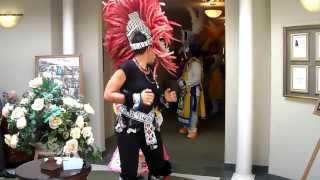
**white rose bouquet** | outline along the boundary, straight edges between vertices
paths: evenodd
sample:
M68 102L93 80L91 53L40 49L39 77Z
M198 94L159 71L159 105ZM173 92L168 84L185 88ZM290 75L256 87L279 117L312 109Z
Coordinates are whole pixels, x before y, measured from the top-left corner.
M95 113L90 104L84 104L78 100L71 97L64 97L62 94L62 83L49 77L43 78L39 77L30 81L29 84L31 90L24 94L20 102L13 104L6 104L2 111L2 115L7 119L8 125L8 129L10 133L5 135L5 143L10 147L28 153L32 153L34 149L33 144L42 143L48 150L48 151L56 153L58 155L72 155L77 154L82 158L91 161L97 161L101 159L101 154L94 146L94 138L92 129L89 125L89 116Z

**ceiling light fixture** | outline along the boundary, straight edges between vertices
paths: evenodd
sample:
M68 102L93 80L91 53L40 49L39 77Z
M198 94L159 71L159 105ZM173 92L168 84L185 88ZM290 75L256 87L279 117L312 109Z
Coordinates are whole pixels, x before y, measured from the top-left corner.
M300 1L302 5L307 11L312 12L319 12L320 10L320 0L300 0Z
M20 19L23 15L24 14L0 14L0 26L4 28L11 28L15 27L18 23Z
M209 17L211 18L215 18L219 17L222 13L224 11L220 10L212 9L207 9L209 10L205 10L205 14Z

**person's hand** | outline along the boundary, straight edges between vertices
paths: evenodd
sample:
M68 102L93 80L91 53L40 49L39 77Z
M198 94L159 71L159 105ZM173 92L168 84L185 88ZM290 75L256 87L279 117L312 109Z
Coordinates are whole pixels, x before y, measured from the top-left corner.
M176 92L172 90L169 88L167 88L164 93L165 99L166 101L171 103L172 102L177 102L177 97Z
M141 98L144 105L151 106L154 101L155 96L151 89L146 89L142 91L141 94Z

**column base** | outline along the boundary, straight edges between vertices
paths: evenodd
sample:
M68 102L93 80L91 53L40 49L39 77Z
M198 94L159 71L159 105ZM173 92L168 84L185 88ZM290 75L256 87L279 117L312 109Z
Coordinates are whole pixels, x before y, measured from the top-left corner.
M255 175L251 174L242 174L234 173L231 179L232 180L254 180L255 179Z

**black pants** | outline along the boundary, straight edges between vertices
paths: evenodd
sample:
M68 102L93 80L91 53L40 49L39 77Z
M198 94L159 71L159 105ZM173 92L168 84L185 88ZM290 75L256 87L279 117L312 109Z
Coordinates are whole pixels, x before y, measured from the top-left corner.
M117 135L118 146L120 155L121 167L121 177L125 180L137 180L137 174L139 155L139 150L140 148L143 152L149 169L149 173L156 176L168 176L171 172L171 167L169 162L164 160L162 140L159 132L156 131L156 135L158 144L158 148L153 150L146 144L144 131L142 129L136 133L132 133L128 134L125 129L122 133Z

